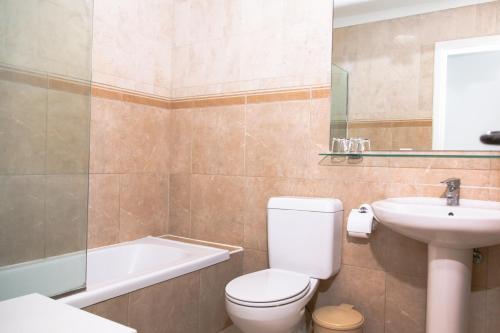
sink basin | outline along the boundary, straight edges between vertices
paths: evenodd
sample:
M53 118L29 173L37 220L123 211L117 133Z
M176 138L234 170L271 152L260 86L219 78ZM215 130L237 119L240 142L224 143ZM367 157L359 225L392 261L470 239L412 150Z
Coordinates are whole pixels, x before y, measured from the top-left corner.
M433 245L461 249L468 249L493 245L500 243L500 202L460 199L460 206L446 206L446 199L423 197L407 197L405 198L392 198L374 202L372 206L377 220L391 229L408 237Z
M428 268L426 333L468 333L468 315L470 311L470 295L472 264L472 248L500 244L500 202L496 202L462 199L459 206L446 206L446 199L422 197L407 197L405 198L392 198L374 202L372 206L376 219L389 228L408 237L424 242L428 244Z

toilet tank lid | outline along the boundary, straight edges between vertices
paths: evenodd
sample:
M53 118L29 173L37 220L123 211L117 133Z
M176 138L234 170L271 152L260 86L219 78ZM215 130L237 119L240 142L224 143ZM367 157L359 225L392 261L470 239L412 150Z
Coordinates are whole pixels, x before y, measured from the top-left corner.
M268 209L278 209L289 210L302 211L319 212L332 213L344 210L343 209L343 206L341 201L337 199L329 198L301 197L271 197L268 202Z

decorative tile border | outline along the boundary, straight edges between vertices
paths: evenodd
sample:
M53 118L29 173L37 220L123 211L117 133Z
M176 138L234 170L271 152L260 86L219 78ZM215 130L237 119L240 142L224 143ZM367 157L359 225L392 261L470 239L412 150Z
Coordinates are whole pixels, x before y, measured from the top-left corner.
M349 121L349 128L369 128L392 127L417 127L432 126L432 119L403 119L399 120L379 120L359 121L355 120Z
M321 87L310 87L297 89L257 91L223 94L215 96L209 96L174 99L151 95L95 83L65 79L58 77L26 71L17 70L2 66L0 69L0 79L13 82L28 84L40 87L80 94L90 94L95 97L116 100L161 108L174 109L197 108L264 103L327 98L330 96L330 87L325 86Z

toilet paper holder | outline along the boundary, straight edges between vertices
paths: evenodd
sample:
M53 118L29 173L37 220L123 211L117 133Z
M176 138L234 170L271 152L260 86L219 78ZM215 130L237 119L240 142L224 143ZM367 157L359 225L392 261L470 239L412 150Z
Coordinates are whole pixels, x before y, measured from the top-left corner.
M372 207L368 204L362 204L358 209L352 209L349 215L347 225L347 232L350 237L364 238L368 238L374 230L375 231L378 223L374 215Z

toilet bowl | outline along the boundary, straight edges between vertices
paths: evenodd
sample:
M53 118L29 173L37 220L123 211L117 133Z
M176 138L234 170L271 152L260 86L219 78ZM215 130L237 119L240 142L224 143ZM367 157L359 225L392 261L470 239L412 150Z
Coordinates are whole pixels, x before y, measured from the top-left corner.
M328 279L340 270L341 233L343 210L340 200L325 198L279 197L269 199L268 206L268 251L270 268L241 276L234 279L226 285L226 309L234 324L244 333L306 333L305 308L317 290L320 279Z
M306 275L277 269L268 269L245 275L230 282L226 288L226 309L233 323L245 333L306 333L305 312L305 307L317 290L319 281Z

